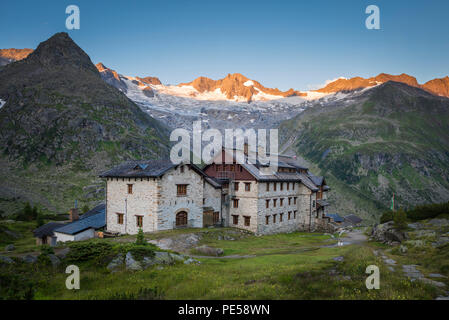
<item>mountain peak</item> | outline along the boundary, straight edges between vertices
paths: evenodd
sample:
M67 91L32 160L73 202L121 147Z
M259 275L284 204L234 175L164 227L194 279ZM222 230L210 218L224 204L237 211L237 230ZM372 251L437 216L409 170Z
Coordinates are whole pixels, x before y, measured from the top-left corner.
M191 86L198 92L190 95L194 97L202 94L211 95L215 94L217 96L212 98L219 100L245 101L250 102L254 100L268 100L279 99L291 96L300 96L305 94L291 89L284 92L276 88L267 88L262 85L258 81L252 80L240 73L230 73L225 77L219 80L215 80L202 76L197 78L191 82L178 84L178 87Z
M327 93L331 93L343 91L349 91L371 87L391 81L405 84L409 86L425 90L435 95L449 97L449 77L447 76L444 78L431 80L422 85L418 83L416 78L405 73L398 75L393 75L385 73L380 73L379 75L369 78L355 77L348 79L344 78L340 78L328 84L323 88L316 90L316 92Z
M61 32L55 34L47 40L39 44L35 51L30 54L27 59L29 59L35 62L39 62L40 64L53 67L61 65L68 64L93 71L96 69L89 57L70 37L66 32Z

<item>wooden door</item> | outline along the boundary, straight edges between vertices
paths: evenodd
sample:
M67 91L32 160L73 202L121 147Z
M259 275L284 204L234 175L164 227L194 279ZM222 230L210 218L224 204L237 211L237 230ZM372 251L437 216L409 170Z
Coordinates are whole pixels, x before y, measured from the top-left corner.
M187 226L187 212L183 211L182 211L176 214L176 226Z

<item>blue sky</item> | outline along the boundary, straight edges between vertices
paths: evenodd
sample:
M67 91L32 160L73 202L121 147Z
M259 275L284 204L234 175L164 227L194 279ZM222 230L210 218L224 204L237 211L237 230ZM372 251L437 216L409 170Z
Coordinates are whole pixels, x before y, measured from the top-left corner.
M238 71L268 87L277 87L284 90L290 88L305 90L341 76L347 77L358 76L369 77L384 72L394 74L407 73L416 77L421 83L437 77L449 76L449 1L357 0L326 1L320 0L309 1L257 0L223 1L211 0L175 1L150 0L134 1L26 1L16 0L3 3L0 24L0 48L33 48L56 32L65 31L88 53L94 63L101 62L123 74L134 76L158 76L162 82L174 84L190 81L201 75L217 79ZM78 5L81 12L81 30L65 30L65 7L70 4ZM370 3L380 7L381 30L366 30L365 25L365 9Z

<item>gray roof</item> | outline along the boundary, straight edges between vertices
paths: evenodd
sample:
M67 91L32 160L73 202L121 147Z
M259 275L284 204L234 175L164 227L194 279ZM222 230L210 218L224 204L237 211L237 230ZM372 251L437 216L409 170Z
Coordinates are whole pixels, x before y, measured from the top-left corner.
M317 204L318 204L322 207L329 206L329 204L326 200L322 199L318 199L320 200L317 200Z
M215 188L217 189L222 187L222 182L220 180L212 178L213 177L205 176L205 180Z
M168 158L167 160L158 160L136 161L128 161L117 166L101 174L100 177L125 177L129 178L152 177L159 177L172 168L176 166Z
M325 177L320 176L316 176L314 175L310 172L308 172L308 175L310 179L316 186L321 186L323 184L324 178Z
M58 228L64 225L64 223L56 222L51 222L46 224L45 224L38 228L33 231L35 237L37 237L41 238L45 236L52 236L54 235L53 231Z
M98 213L105 212L105 204L103 203L97 206L85 213L81 215L79 219L81 220L96 214Z
M357 224L362 222L362 219L359 217L353 214L351 214L344 217L345 220L351 222L349 223Z
M344 218L339 215L337 214L339 213L328 213L324 216L331 218L334 222L343 222L344 220Z
M89 216L83 219L78 220L67 224L61 227L54 230L56 232L72 235L76 234L83 231L91 228L98 229L102 228L106 226L106 214L104 210Z

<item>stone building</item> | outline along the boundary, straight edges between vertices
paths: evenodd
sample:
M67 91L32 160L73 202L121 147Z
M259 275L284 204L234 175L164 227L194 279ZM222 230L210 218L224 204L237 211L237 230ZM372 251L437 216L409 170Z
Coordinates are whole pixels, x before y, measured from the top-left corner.
M308 169L299 165L293 157L280 155L276 172L269 172L270 168L259 164L257 161L246 161L242 164L237 163L235 155L236 150L224 150L209 164L202 169L192 164L173 165L170 160L142 161L127 162L100 175L106 180L106 215L107 231L125 234L136 234L141 227L146 232L184 227L204 227L218 224L245 229L258 234L266 234L299 230L310 231L326 229L326 224L329 220L325 216L327 193L329 189L323 177L317 177L310 173ZM233 159L233 163L225 164L224 160L226 155ZM253 157L246 152L246 160Z
M221 154L215 158L213 162L203 169L207 175L221 181L225 200L222 212L223 218L227 225L245 229L260 234L266 234L302 230L307 231L326 230L328 221L325 217L325 210L328 205L327 198L328 187L323 177L317 177L310 173L308 169L298 164L294 157L278 155L278 164L275 172L269 171L273 168L260 164L257 158L257 153L253 153L247 150L223 149ZM241 164L236 161L238 152L243 152L245 161ZM232 159L229 163L225 164L225 159Z
M145 233L160 230L166 230L183 227L205 227L221 222L222 191L220 182L205 175L203 171L193 164L183 164L175 165L169 160L158 160L154 161L135 161L127 162L104 173L100 176L106 179L106 215L107 231L125 234L136 234L141 227Z

